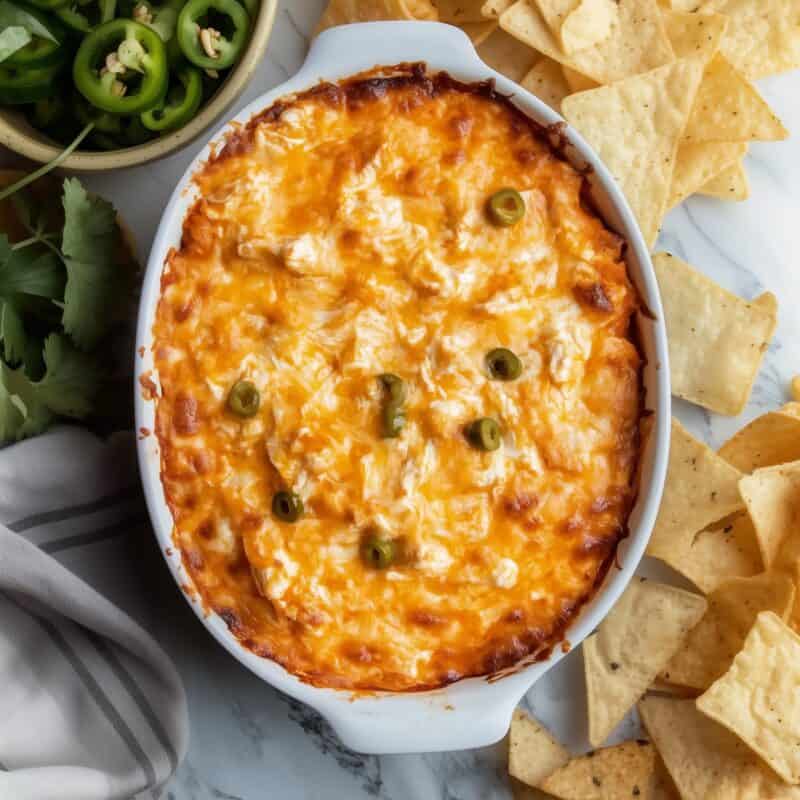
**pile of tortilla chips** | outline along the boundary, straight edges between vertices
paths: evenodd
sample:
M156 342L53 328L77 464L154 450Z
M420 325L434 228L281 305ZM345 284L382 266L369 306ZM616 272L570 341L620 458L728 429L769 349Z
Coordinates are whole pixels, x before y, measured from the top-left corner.
M800 66L800 6L790 0L519 0L512 3L496 1L480 5L486 15L496 14L499 28L478 48L486 61L503 73L509 72L509 58L496 59L502 39L514 39L522 49L513 56L517 63L533 61L528 73L520 78L521 84L559 111L593 146L622 187L650 246L654 243L664 214L694 192L731 200L746 199L749 190L742 161L750 141L782 140L789 134L751 83L752 79Z
M646 241L653 246L665 213L695 192L727 200L743 200L750 194L743 162L750 141L784 140L789 134L750 81L800 66L800 5L794 0L360 0L331 0L318 29L341 23L379 19L436 19L462 27L474 41L484 62L522 85L560 113L587 139L617 179L638 219Z
M510 731L509 766L516 798L556 797L565 800L600 800L630 797L693 800L725 800L729 798L800 799L800 405L791 402L750 422L715 453L674 421L665 496L647 553L671 565L699 588L699 594L636 577L596 632L583 643L583 656L586 681L589 742L600 749L573 758L540 723L517 711ZM650 738L603 747L610 734L635 706Z

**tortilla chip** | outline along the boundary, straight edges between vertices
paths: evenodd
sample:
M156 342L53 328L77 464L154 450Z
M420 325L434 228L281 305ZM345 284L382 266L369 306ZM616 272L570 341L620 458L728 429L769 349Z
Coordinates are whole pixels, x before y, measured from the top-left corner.
M617 20L618 12L618 7L614 0L582 0L577 8L565 19L560 32L560 39L564 52L569 55L586 48L591 47L608 38Z
M757 469L800 460L800 403L790 403L777 411L767 413L755 419L739 431L720 448L719 455L742 472L751 472Z
M657 749L683 800L799 800L797 790L788 786L756 757L745 744L723 727L697 710L694 701L651 696L642 700L638 707L640 715Z
M467 35L476 47L484 42L498 27L497 21L483 21L485 22L462 23L459 26Z
M697 701L697 708L729 729L757 753L787 783L800 784L800 664L800 638L774 613L767 611L760 613L741 650L726 674L712 685Z
M763 571L763 564L754 528L747 512L741 512L714 523L696 534L688 549L665 554L660 557L675 570L689 579L705 594L712 592L721 582L734 577L750 577Z
M484 0L430 0L437 10L439 20L443 22L461 26L463 23L485 23L486 19L482 12L482 8L484 4Z
M750 195L749 182L743 160L740 159L736 164L724 170L697 190L698 194L730 201L745 201Z
M697 56L708 62L718 50L725 32L728 26L728 18L719 14L703 14L687 13L676 10L664 10L663 15L665 29L675 54L679 58Z
M562 70L564 78L572 93L584 91L595 88L599 86L597 82L562 64Z
M702 9L729 15L731 22L721 46L721 51L736 68L751 80L800 67L800 5L794 0L710 0Z
M681 800L680 795L659 754L657 758L657 778L656 791L654 796L656 800Z
M692 142L682 141L678 149L667 206L671 209L742 159L747 151L747 144L743 142L722 143L710 142Z
M800 633L800 562L797 562L791 571L790 574L795 586L795 599L794 606L788 618L788 624L792 627L795 632Z
M596 750L589 754L575 758L545 779L541 784L542 789L563 800L617 800L621 798L637 797L641 800L655 800L658 780L656 750L648 741L626 741L618 745Z
M678 142L682 134L702 72L702 63L690 58L606 86L569 96L562 103L563 116L589 141L619 183L638 220L646 242L651 245L655 241L668 197Z
M668 585L640 579L631 583L596 632L584 642L583 649L588 702L589 740L594 747L600 745L635 704L677 651L688 633L699 622L708 605L703 597Z
M567 17L577 9L582 4L582 0L530 0L531 4L538 10L542 18L554 36L559 37L561 29Z
M753 304L774 315L777 315L778 309L778 304L777 297L771 292L764 292L752 301Z
M436 8L427 0L329 0L328 5L321 18L316 29L317 33L334 26L358 22L400 19L411 20L415 19L436 20L437 16Z
M796 530L800 539L800 460L757 470L739 480L739 489L754 525L759 546L765 566L790 567L791 554L782 552L789 540L789 534Z
M410 14L411 18L417 20L425 20L434 21L438 19L437 9L431 0L402 0L402 4L408 14Z
M689 687L683 686L666 681L661 678L657 677L648 688L649 692L681 698L693 698L698 696L699 692Z
M732 66L724 56L718 53L706 66L684 136L687 141L705 141L724 142L758 140L775 141L788 138L789 133L752 84Z
M699 7L703 4L704 0L660 0L661 5L665 8L674 10L680 12L684 12L688 13L697 11Z
M489 19L497 19L505 11L513 5L516 0L484 0L481 10L483 16Z
M479 56L488 66L504 75L513 81L518 82L529 72L540 55L523 43L511 36L503 30L497 29L483 42L476 48Z
M552 800L552 795L549 795L539 789L530 786L510 776L509 781L513 800Z
M519 0L499 17L501 27L533 48L561 63L603 84L629 77L673 62L674 56L656 0L619 0L618 17L609 36L595 46L567 55L538 10L526 0Z
M553 109L560 113L561 102L570 92L560 65L544 55L520 82L521 86L535 95Z
M679 258L666 253L654 254L653 262L661 293L668 336L672 394L721 414L738 415L746 406L753 383L777 323L777 316L727 291Z
M545 777L569 761L570 756L568 752L550 733L542 724L517 708L513 715L509 735L509 772L511 776L531 786L538 786Z
M742 648L746 637L761 611L772 611L785 620L791 612L794 604L795 588L791 578L779 572L767 572L748 578L735 578L722 583L708 597L708 610L661 674L661 679L703 691L728 670L734 658Z
M484 10L485 0L431 0L432 4L436 7L440 21L458 26L462 29L476 46L486 40L497 27L497 19L487 20Z
M660 510L647 550L648 555L667 561L677 553L688 553L698 531L744 507L738 488L738 483L741 473L721 458L703 443L692 437L678 421L673 417L668 470Z
M552 32L557 38L564 53L570 55L578 51L595 45L608 37L617 18L618 9L613 0L534 0L543 18Z

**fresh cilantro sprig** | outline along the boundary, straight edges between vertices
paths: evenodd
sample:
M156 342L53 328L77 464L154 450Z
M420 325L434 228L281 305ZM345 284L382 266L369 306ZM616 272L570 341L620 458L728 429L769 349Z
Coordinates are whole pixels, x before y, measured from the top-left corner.
M65 218L61 249L68 276L64 295L63 324L66 331L81 348L88 350L97 345L114 319L114 309L118 297L115 276L118 269L114 262L117 229L116 212L111 204L101 198L89 195L76 178L64 181L63 205Z
M0 340L5 361L12 364L23 360L27 342L24 321L27 297L40 297L55 301L64 295L64 283L63 268L55 254L49 251L41 252L32 248L15 249L4 234L0 234Z
M82 420L91 412L93 399L97 392L102 379L102 374L98 361L90 355L80 352L61 334L53 333L45 339L43 354L45 370L43 377L37 381L31 380L23 366L13 369L3 362L0 366L0 437L6 442L42 433L58 415Z
M111 328L120 320L120 310L125 306L133 272L120 256L124 249L116 212L110 203L88 192L76 178L64 180L61 199L51 198L45 204L22 188L30 181L19 181L11 197L17 217L28 235L13 243L0 232L0 442L7 442L42 433L58 417L85 419L97 411L98 397L109 384L107 346ZM0 199L10 194L0 191Z

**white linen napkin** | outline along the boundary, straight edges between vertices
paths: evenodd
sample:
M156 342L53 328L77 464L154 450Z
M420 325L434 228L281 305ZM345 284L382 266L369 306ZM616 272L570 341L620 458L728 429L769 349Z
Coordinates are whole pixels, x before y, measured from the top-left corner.
M128 800L133 797L154 800L183 757L189 740L185 691L172 662L149 635L105 596L128 608L142 604L142 597L125 597L138 587L119 580L120 565L109 563L128 554L112 544L121 531L139 527L143 536L152 537L138 485L133 434L115 434L106 442L76 427L59 427L42 436L0 450L0 616L0 798L12 800Z

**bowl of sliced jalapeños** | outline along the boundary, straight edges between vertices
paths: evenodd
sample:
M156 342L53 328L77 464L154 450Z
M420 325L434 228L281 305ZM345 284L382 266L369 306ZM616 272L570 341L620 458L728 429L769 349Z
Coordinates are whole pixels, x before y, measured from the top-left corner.
M75 170L94 171L138 165L162 157L188 144L220 117L243 90L265 50L273 25L277 0L0 0L0 143L34 161L49 162L61 154L67 144L72 148L61 165Z

